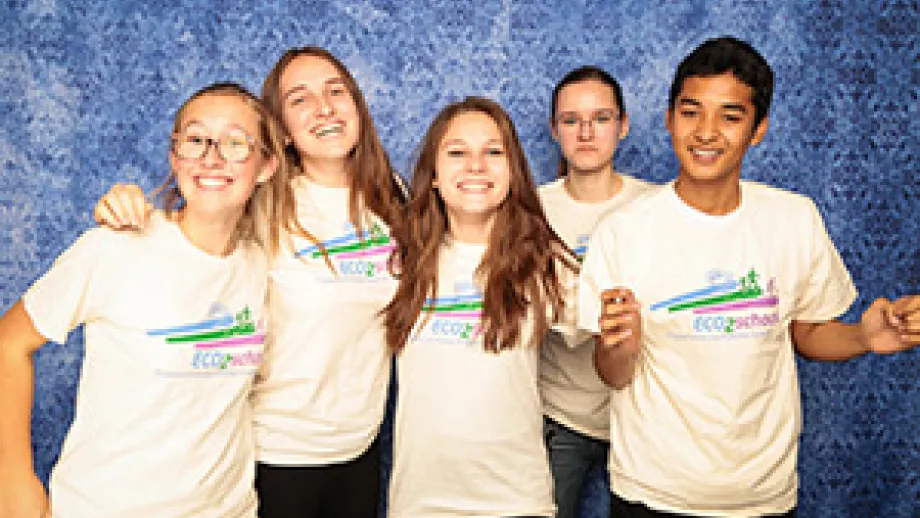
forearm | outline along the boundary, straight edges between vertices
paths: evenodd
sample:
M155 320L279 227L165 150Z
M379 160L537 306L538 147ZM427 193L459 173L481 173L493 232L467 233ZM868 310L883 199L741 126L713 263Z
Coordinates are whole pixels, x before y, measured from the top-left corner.
M31 414L34 382L33 353L44 340L34 329L20 301L5 315L0 319L0 471L9 474L33 474L33 460L31 450Z
M836 321L831 321L820 323L809 323L793 322L792 327L792 338L798 353L810 359L824 361L844 361L865 354L869 349L858 324L848 324Z
M31 435L30 426L33 397L33 367L31 357L12 354L3 351L0 355L0 470L31 473L33 469L33 461L31 451Z
M595 342L594 358L595 368L602 381L612 388L618 390L627 386L634 377L636 365L636 352L620 347L605 347L598 338Z

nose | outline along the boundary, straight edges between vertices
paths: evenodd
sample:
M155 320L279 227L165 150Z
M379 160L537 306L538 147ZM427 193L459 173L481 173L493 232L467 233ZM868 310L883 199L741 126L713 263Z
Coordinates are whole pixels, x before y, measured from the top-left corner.
M323 95L319 96L319 104L317 107L319 114L323 116L329 116L333 115L335 111L332 100L330 98L328 93L324 93Z
M594 124L592 119L581 119L578 123L578 136L579 140L584 141L591 141L594 137Z
M697 125L694 132L695 138L701 142L712 142L717 140L719 131L718 130L716 116L709 116L703 115L699 117Z
M201 158L203 164L207 166L213 166L220 165L225 161L219 150L219 141L214 139L208 139L206 145L204 154Z
M468 161L467 166L468 170L472 172L483 172L485 169L485 157L484 153L478 152L473 152L475 153L470 153L470 157Z

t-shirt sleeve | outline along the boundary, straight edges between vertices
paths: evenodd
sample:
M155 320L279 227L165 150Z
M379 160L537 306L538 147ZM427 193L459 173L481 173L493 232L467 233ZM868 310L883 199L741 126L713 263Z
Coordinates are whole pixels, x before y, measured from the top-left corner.
M614 287L614 275L616 271L615 243L616 239L613 230L612 219L608 217L597 226L589 241L588 248L577 284L577 323L579 328L592 333L600 333L599 320L601 308L601 295L604 290Z
M105 252L108 230L100 229L93 229L82 234L75 243L57 258L50 269L29 288L23 297L24 306L37 330L44 336L55 342L62 343L66 340L68 333L80 324L92 319L96 312L101 301L98 292L101 287L100 273L104 268L102 259Z
M810 239L807 269L799 281L793 313L793 320L816 322L824 322L838 317L846 311L856 298L857 293L851 277L836 248L828 234L822 218L816 206L809 200L810 222Z

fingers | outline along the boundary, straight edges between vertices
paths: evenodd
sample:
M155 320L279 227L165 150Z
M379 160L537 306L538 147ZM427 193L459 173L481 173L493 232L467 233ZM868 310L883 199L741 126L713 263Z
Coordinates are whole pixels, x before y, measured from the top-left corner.
M625 288L616 288L604 291L601 295L602 303L602 310L599 320L600 336L599 340L602 345L609 348L624 345L631 339L634 344L638 339L640 332L640 325L639 304L632 291Z
M115 184L103 197L97 204L94 210L94 217L99 224L116 229L140 229L144 227L151 211L152 207L145 198L143 192L138 185L131 184Z

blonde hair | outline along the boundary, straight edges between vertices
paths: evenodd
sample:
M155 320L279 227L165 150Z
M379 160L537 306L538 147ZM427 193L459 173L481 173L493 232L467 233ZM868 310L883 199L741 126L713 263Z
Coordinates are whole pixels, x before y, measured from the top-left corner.
M265 182L256 186L255 191L247 202L231 239L230 248L234 247L242 241L254 242L273 255L278 253L280 240L279 233L266 230L261 223L266 220L271 221L283 212L286 203L294 204L290 184L290 168L284 154L284 146L285 134L280 124L260 99L239 84L230 82L220 82L202 88L189 97L178 109L174 120L173 133L179 132L183 116L189 105L195 100L205 96L234 96L240 98L259 116L259 139L264 147L260 148L267 156L277 159L277 166L272 177ZM169 176L153 194L168 217L177 216L184 204L184 199L178 187L175 171L171 171Z

